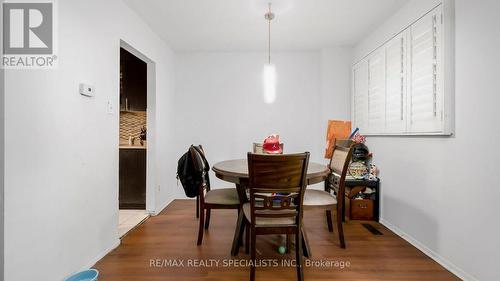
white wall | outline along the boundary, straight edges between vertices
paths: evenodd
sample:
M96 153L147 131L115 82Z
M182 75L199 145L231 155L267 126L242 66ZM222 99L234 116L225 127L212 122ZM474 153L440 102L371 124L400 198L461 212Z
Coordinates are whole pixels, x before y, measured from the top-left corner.
M4 116L5 109L4 96L5 98L4 76L5 74L3 69L0 69L0 280L2 280L4 273L4 168L4 159L5 153L4 148L5 133L4 126L5 114Z
M285 152L294 152L311 151L311 161L325 162L322 157L324 142L324 136L322 114L322 100L320 83L321 79L320 52L277 52L272 54L272 60L277 66L277 98L274 104L265 104L262 95L262 71L266 58L266 52L188 52L176 54L176 87L175 100L177 111L176 141L179 154L187 149L190 144L203 144L210 164L233 158L246 158L246 152L251 151L253 142L260 142L270 133L278 133L285 145ZM231 186L212 176L213 186ZM185 197L179 186L179 197Z
M337 120L350 120L351 118L350 98L351 82L351 69L353 57L353 48L349 47L329 47L321 50L321 69L322 121L325 130L323 134L324 136L326 133L327 124L326 120L332 119Z
M500 151L497 143L500 138L498 107L500 100L498 85L500 58L500 20L498 16L500 2L493 0L470 1L466 0L457 0L455 4L456 28L456 63L455 96L456 134L452 137L368 137L367 144L374 153L374 160L382 170L382 217L384 223L404 236L465 280L500 280L500 272L497 264L500 259L500 248L498 215L500 211L497 186L494 182L499 170ZM436 1L413 0L365 40L355 47L356 61L403 27L407 25L409 20L434 5Z
M67 0L59 2L59 68L54 70L6 71L5 122L5 280L61 280L70 273L92 265L100 257L119 243L117 230L118 218L118 145L119 55L120 39L124 40L148 57L156 62L156 128L148 128L156 132L156 164L157 178L153 179L157 191L155 195L155 211L160 210L171 197L175 183L175 163L173 153L173 54L163 41L150 30L147 25L119 0ZM78 85L81 81L95 86L96 94L95 98L86 98L78 95ZM113 114L107 114L107 101L112 101L115 110Z

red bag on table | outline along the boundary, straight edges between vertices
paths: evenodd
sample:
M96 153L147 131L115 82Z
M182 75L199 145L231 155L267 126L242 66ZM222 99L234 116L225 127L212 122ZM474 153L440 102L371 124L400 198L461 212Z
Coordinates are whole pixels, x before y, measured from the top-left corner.
M279 139L279 135L270 135L264 140L263 145L263 149L265 153L274 154L282 154L283 152L282 148L281 148Z

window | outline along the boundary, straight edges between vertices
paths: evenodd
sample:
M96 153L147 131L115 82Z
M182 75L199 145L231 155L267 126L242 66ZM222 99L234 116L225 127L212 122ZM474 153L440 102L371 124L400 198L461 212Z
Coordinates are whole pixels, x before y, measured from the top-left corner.
M444 66L444 31L444 22L441 4L405 29L353 66L353 117L354 125L362 130L366 134L372 135L393 134L450 134L450 119L451 98L446 96L452 94L451 90L445 91Z

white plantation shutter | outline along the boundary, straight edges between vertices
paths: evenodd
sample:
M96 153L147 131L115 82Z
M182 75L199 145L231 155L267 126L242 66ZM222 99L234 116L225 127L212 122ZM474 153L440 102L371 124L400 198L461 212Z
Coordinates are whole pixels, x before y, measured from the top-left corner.
M381 50L380 50L373 53L368 59L368 132L373 133L379 133L384 131L385 127L385 57L385 53Z
M453 25L448 21L451 17L443 18L443 4L440 4L399 33L359 62L353 66L353 91L352 108L354 125L360 128L362 132L369 135L382 134L450 134L452 122L451 118L453 113L451 107L453 100L453 48L452 35ZM450 9L445 7L445 12Z
M386 132L391 133L406 132L406 50L406 32L404 31L388 42L385 47L386 57L386 102L385 106L386 112Z
M441 7L438 7L419 20L410 27L410 49L409 51L411 68L410 73L409 118L409 128L410 132L437 132L442 130L442 88L441 84L442 80L441 69L441 34L442 30L441 17Z
M354 127L360 128L360 130L364 131L368 129L368 64L365 59L354 66L353 71L353 115Z

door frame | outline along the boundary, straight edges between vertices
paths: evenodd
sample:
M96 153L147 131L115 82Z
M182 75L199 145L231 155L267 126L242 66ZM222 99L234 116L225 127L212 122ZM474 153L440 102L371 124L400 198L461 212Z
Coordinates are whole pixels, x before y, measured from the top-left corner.
M156 151L156 63L151 59L138 50L122 39L120 39L120 47L126 50L143 61L147 64L147 107L146 111L147 119L147 133L146 137L147 141L146 160L146 212L152 215L156 215L156 197L155 190L156 182L155 184L156 174L156 157L155 159ZM118 105L119 103L119 91L118 93ZM120 117L118 113L118 124ZM117 53L121 52L118 48ZM119 190L119 181L118 186L117 190Z

